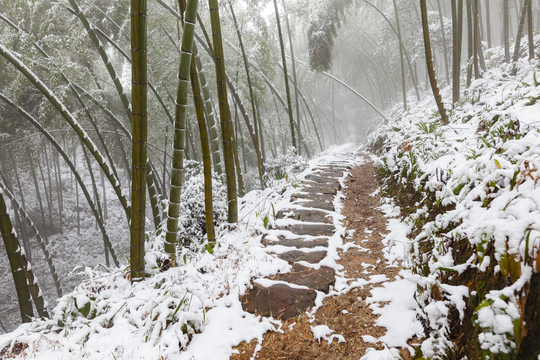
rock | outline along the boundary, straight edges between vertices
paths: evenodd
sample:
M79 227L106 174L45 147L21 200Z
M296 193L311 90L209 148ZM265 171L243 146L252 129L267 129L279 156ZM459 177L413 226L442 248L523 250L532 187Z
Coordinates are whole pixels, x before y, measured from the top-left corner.
M270 240L268 239L264 239L260 242L265 246L270 246L277 245L289 247L304 248L313 248L319 246L328 247L328 238L318 238L311 240L307 240L300 238L293 239L289 239L279 236L277 241Z
M330 286L335 284L335 270L326 266L322 266L318 269L309 268L298 264L294 264L291 272L277 275L272 278L274 280L279 280L298 285L306 286L312 289L328 293Z
M261 315L285 320L302 314L315 304L316 292L310 289L296 289L283 284L274 285L267 288L255 283L252 289L248 290L241 300L243 309L247 312L257 315Z
M276 219L282 219L287 218L294 219L307 222L311 222L332 223L332 220L328 213L326 212L313 209L309 210L303 209L285 209L279 211L276 215Z
M278 253L278 257L292 264L292 263L300 261L305 261L309 263L318 263L326 256L327 252L322 250L320 251L305 252L297 250L293 250L279 254Z
M336 230L334 226L329 224L315 224L302 223L298 224L282 226L277 226L275 230L286 230L291 232L297 235L324 236L332 236Z

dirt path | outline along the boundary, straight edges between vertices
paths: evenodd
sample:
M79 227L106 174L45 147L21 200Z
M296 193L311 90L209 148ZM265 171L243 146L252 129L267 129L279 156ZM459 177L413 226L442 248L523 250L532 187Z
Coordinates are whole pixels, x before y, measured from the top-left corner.
M360 359L368 348L382 349L382 344L364 342L363 336L367 335L378 339L385 334L385 329L375 324L378 315L374 315L365 300L371 296L370 290L381 283L355 287L342 295L326 297L321 307L316 311L312 319L304 311L300 311L300 315L283 320L283 333L276 332L266 333L262 345L256 354L256 359ZM345 229L354 230L354 235L349 239L344 239L344 243L349 242L357 246L349 247L347 251L338 250L340 258L338 263L343 266L343 275L349 281L362 279L369 280L372 275L385 275L390 282L400 270L396 267L388 267L383 256L382 234L386 231L387 220L377 208L380 204L380 198L376 191L379 187L372 164L367 160L363 165L350 169L351 176L346 179L344 192L345 198L342 214L346 217L344 223ZM337 334L342 335L346 341L341 343L335 340L330 343L324 340L319 343L315 338L311 328L317 325L326 325ZM244 342L237 347L240 354L233 355L231 359L240 360L249 359L253 356L257 343L254 339L250 344ZM266 294L272 302L272 294Z

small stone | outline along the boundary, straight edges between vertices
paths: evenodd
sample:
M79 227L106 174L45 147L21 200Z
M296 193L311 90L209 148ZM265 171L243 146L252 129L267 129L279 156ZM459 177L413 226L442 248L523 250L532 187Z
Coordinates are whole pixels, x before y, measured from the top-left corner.
M252 289L248 290L241 300L243 309L248 312L259 315L285 320L302 314L315 304L316 292L310 289L296 289L286 285L282 284L273 285L267 288L255 283Z

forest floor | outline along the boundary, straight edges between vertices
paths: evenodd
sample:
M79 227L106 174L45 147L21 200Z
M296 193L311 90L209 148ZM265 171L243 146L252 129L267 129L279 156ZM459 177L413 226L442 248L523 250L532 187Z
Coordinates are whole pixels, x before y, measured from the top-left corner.
M330 359L391 358L400 357L406 359L411 358L412 348L408 346L391 348L400 342L394 334L388 334L400 329L390 329L385 326L392 321L392 313L402 308L406 313L410 308L408 303L395 304L399 297L406 297L399 289L403 280L400 275L401 261L395 259L388 261L388 241L384 241L388 232L389 220L381 208L384 202L379 191L380 186L372 162L364 158L362 164L352 168L344 183L342 209L343 225L351 236L343 240L344 246L338 249L339 259L337 277L341 276L345 284L342 290L334 294L330 293L312 313L306 312L300 315L284 320L280 331L266 333L261 347L255 339L249 343L243 342L237 348L239 354L233 355L231 359L242 360L253 358L262 359ZM401 329L406 334L418 324L396 321L397 326L404 326L409 329ZM401 335L401 343L408 340Z

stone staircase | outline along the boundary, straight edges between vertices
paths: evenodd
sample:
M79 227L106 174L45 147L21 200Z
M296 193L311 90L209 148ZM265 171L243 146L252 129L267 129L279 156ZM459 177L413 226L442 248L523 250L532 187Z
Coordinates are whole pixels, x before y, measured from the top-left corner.
M251 313L284 320L302 314L314 306L318 291L328 293L330 288L335 282L335 269L319 264L328 254L329 240L336 232L332 215L336 211L334 201L341 186L339 179L343 178L353 166L355 158L351 156L344 156L324 164L320 164L312 169L312 173L306 176L300 191L291 195L291 204L289 208L279 210L276 215L275 227L268 230L263 236L262 243L270 253L276 253L278 257L292 265L291 272L278 274L266 278L254 280L251 289L247 291L242 300L244 310ZM320 266L309 267L309 264L318 264Z

